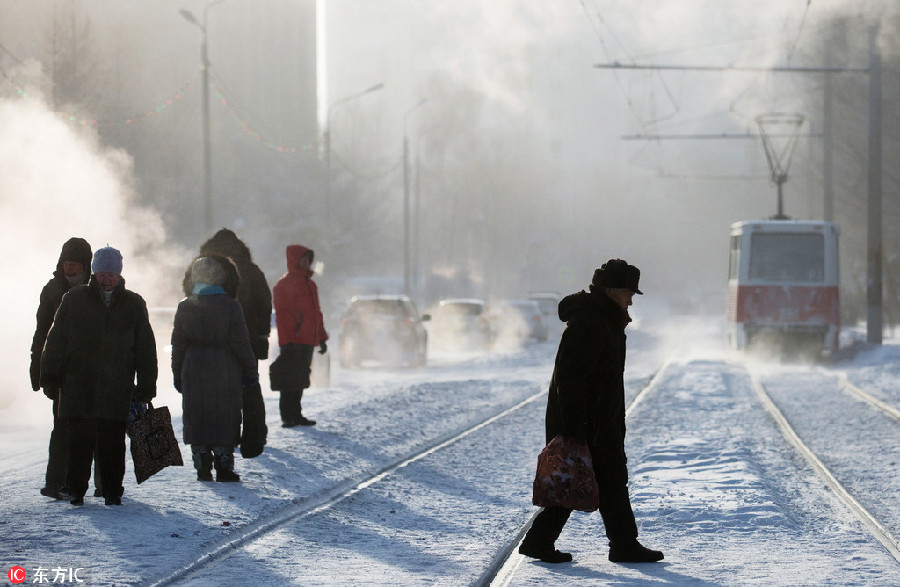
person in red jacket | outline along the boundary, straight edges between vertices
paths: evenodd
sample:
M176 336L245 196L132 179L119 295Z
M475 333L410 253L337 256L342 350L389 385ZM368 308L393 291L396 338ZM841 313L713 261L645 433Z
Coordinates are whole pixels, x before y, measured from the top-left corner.
M312 280L314 251L301 245L287 245L286 254L288 271L279 279L273 290L273 297L280 350L279 360L288 374L288 383L281 387L280 412L284 427L311 426L317 422L302 416L301 401L303 392L310 384L310 369L314 348L318 347L321 354L326 352L328 335L324 327L324 321L319 301L316 283Z

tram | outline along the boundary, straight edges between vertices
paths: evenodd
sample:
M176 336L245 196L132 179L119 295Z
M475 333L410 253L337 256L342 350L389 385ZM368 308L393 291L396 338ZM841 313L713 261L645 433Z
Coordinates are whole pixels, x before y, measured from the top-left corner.
M775 219L733 223L731 229L727 314L727 335L732 348L783 351L831 352L837 350L840 324L839 307L838 226L829 222Z

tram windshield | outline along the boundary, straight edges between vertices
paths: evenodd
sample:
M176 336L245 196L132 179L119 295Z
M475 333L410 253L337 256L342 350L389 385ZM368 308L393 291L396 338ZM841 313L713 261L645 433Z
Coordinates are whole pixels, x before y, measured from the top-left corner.
M750 280L782 282L823 282L825 277L824 238L822 234L778 234L756 233L751 236L751 249L749 275Z

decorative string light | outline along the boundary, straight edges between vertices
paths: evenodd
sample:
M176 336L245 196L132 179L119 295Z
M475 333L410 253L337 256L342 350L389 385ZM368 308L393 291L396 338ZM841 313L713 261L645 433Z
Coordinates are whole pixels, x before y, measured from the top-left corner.
M319 148L320 141L318 140L309 142L298 147L291 147L279 144L272 141L268 140L260 133L245 119L240 114L225 94L223 90L211 80L211 85L215 93L217 100L229 113L243 131L251 137L254 141L268 149L281 153L294 154L305 151L313 151Z
M62 111L55 112L58 116L71 123L89 127L106 127L129 126L158 116L181 100L187 92L197 81L199 73L185 83L170 96L145 112L133 115L121 120L101 120L80 116L73 113ZM27 99L37 100L38 98L30 95L25 89L16 83L4 72L3 76L8 85L12 86L20 97Z

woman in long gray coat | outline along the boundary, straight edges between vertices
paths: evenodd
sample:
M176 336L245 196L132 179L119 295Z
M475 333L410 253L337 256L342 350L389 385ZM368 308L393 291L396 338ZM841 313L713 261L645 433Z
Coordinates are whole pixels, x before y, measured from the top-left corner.
M205 256L195 260L191 267L192 295L180 302L176 312L172 337L172 367L176 389L183 394L183 435L185 443L191 445L198 481L212 481L212 467L216 469L216 481L239 481L240 477L234 473L234 448L240 441L242 400L242 386L258 380L257 361L250 343L248 332L241 306L225 289L236 277L237 273L232 262L225 257Z

